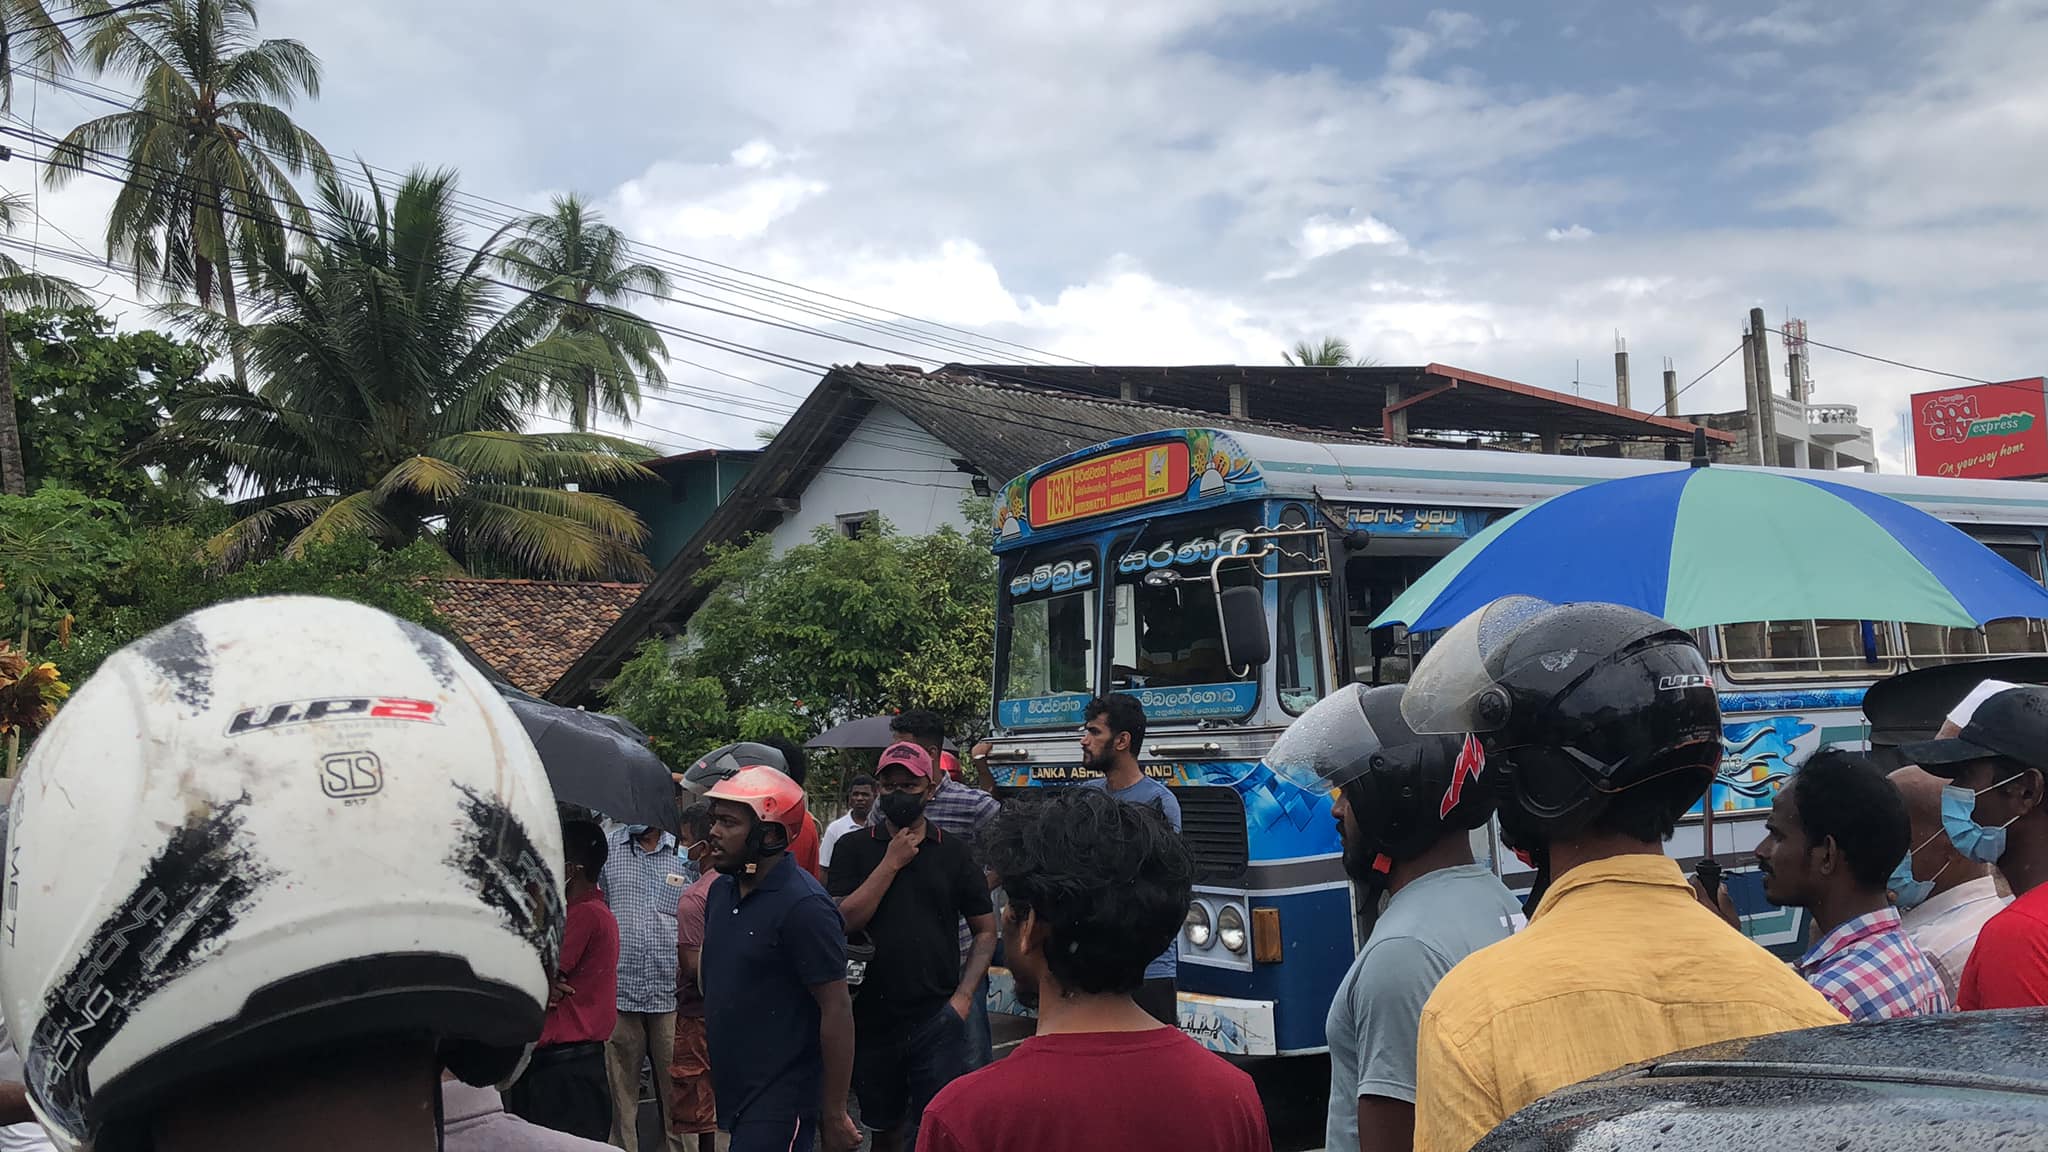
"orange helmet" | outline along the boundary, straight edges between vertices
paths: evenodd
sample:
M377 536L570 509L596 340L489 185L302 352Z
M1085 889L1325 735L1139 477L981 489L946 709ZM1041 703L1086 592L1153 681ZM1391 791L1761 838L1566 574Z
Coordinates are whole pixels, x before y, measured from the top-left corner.
M772 767L756 765L742 768L711 786L705 794L706 798L727 800L748 805L763 823L779 824L785 830L787 842L793 843L802 830L806 808L805 794L801 786L782 772Z

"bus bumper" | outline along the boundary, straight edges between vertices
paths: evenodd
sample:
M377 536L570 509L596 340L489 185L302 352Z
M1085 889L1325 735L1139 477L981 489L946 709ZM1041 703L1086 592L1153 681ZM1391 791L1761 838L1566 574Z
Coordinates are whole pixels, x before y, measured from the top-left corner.
M1278 1054L1273 1001L1238 999L1182 991L1178 993L1178 1025L1205 1048L1221 1054L1236 1056L1270 1056ZM1036 1014L1016 1000L1013 977L1005 967L989 968L989 1012L1027 1018Z

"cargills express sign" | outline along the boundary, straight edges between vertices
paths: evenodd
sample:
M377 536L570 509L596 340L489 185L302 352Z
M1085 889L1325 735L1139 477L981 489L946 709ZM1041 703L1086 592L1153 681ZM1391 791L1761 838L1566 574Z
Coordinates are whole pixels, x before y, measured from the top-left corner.
M2044 397L2043 377L1992 384L1974 385L1913 395L1909 403L1914 425L1915 471L1921 475L1984 479L2014 479L2048 475L2048 397Z

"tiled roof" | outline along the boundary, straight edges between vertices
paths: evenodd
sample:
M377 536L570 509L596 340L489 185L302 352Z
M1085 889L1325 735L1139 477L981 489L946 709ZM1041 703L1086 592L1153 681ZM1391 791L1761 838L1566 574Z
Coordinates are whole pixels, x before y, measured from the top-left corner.
M437 610L460 643L515 687L536 694L545 692L619 617L644 589L641 584L507 579L447 579L427 582Z

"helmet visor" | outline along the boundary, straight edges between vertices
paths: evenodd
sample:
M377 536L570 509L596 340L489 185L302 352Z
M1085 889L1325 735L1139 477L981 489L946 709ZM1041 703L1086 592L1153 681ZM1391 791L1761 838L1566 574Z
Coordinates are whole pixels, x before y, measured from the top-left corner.
M1509 720L1508 696L1498 682L1507 670L1501 666L1507 644L1524 623L1556 605L1534 597L1512 596L1497 600L1476 611L1446 632L1433 646L1411 677L1401 702L1401 716L1418 735L1484 734L1498 730Z
M1369 721L1363 705L1365 686L1353 683L1329 695L1296 718L1268 752L1264 764L1278 776L1308 791L1330 791L1341 787L1367 772L1371 756L1381 748L1382 740Z

